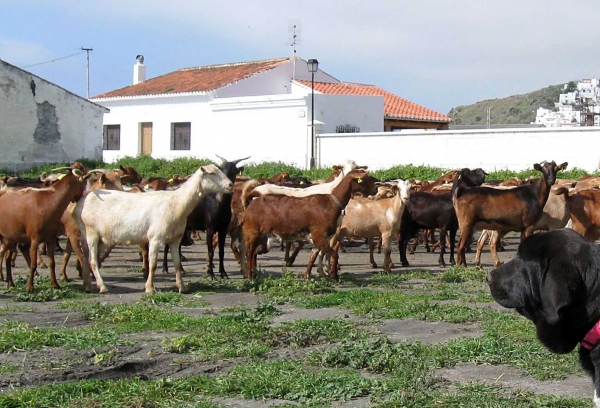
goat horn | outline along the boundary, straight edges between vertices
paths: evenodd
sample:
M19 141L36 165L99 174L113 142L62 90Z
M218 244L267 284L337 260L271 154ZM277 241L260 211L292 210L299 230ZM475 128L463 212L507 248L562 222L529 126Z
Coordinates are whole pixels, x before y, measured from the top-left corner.
M83 171L82 173L79 169L73 168L75 169L71 169L72 174L76 176L80 179L84 176Z
M72 170L72 168L70 167L59 167L61 168L56 168L51 170L51 172L55 172L63 170Z
M240 159L230 162L230 163L234 163L232 164L236 165L240 162L244 160L246 160L250 158L252 156L248 156L248 157Z
M228 161L224 158L216 154L214 155L219 158L222 162L222 164L228 163L226 162Z

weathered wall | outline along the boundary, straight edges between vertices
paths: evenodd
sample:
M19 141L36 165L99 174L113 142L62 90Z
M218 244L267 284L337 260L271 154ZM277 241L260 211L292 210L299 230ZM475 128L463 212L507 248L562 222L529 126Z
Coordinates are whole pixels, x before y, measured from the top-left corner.
M33 166L49 163L62 162L71 162L81 158L102 159L102 122L105 109L38 77L0 60L0 141L2 145L0 152L0 168L15 172L25 170Z
M598 168L600 157L600 127L579 127L573 128L499 129L481 130L432 130L426 131L410 130L398 132L365 133L357 134L321 134L318 138L318 157L322 166L333 164L349 158L374 169L385 168L403 164L426 165L451 169L466 167L494 170L508 169L517 171L529 168L543 160L554 160L558 163L569 162L569 168L577 167L591 172Z

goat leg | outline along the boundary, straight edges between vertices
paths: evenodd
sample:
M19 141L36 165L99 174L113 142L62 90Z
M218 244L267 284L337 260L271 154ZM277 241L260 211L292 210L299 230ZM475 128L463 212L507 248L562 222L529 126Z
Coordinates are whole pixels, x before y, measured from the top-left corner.
M300 251L304 246L304 242L302 241L297 241L298 246L295 246L294 250L287 262L286 265L292 267Z
M377 268L377 265L374 259L374 254L373 256L374 248L374 238L370 237L366 240L368 240L369 252L369 256L370 266L373 268ZM378 243L381 243L381 236Z
M207 274L213 279L215 278L214 271L214 245L213 239L214 233L211 228L207 228L206 231L207 254Z
M226 234L226 230L221 229L223 230L219 231L218 232L218 238L219 260L219 272L222 279L229 279L229 278L225 270L224 263L225 242L226 240L227 235Z
M169 250L169 246L170 245L166 244L163 250L163 265L162 272L169 274L168 267L168 258L167 260ZM148 271L147 268L144 272L145 279L149 278L148 277L147 275Z
M308 262L307 267L305 274L305 278L306 280L310 279L311 275L311 271L315 261L318 255L320 250L318 246L315 246L311 251Z
M61 289L56 278L55 257L55 246L56 240L52 239L47 242L47 253L50 272L50 276L51 284L55 289Z

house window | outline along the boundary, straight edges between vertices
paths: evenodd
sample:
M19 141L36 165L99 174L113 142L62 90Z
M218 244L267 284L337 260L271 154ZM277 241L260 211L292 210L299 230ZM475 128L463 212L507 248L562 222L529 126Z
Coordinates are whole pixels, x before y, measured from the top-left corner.
M190 150L191 130L191 122L181 122L179 123L172 123L171 128L171 150Z
M105 125L103 128L103 150L120 150L120 125Z
M347 124L343 125L336 126L336 133L358 133L360 132L360 128L358 126L354 126Z

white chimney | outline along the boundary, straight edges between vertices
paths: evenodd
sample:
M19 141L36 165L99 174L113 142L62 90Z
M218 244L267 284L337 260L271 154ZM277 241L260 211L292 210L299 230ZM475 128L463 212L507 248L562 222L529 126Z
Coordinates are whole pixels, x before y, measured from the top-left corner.
M136 58L136 63L133 68L133 85L137 84L146 80L146 68L144 64L143 65L144 59L143 55L137 55Z

